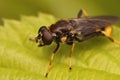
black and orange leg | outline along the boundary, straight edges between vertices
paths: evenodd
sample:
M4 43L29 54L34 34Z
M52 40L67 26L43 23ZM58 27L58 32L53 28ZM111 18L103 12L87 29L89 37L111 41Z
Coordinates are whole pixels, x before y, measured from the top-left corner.
M117 41L111 37L111 34L112 28L113 27L109 26L107 27L106 27L104 31L101 31L102 35L103 33L104 35L105 36L114 43L120 46L120 42L118 41Z
M47 77L50 71L53 60L56 53L59 49L60 46L58 42L57 45L51 56L50 61L48 65L47 71L45 75L45 77Z
M81 18L82 16L87 17L89 16L87 12L83 9L81 9L78 14L77 17L77 18Z
M71 50L69 56L69 70L73 69L72 68L72 55L74 50L75 44L73 41L71 48Z

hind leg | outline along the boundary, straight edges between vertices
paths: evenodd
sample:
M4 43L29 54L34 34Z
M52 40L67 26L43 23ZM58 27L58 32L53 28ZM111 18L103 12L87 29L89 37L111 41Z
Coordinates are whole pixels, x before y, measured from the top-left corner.
M81 18L82 16L87 17L88 17L88 13L83 9L81 9L78 14L77 17L77 18Z
M102 35L103 33L104 35L105 36L111 41L116 44L120 46L120 42L118 41L117 41L111 37L111 34L112 28L113 27L110 26L106 27L104 31L101 31Z

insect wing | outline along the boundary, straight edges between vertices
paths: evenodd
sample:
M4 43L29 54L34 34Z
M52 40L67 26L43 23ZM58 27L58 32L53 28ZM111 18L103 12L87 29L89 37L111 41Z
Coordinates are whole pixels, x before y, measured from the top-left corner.
M94 17L83 17L79 19L75 19L71 22L75 24L76 25L73 25L75 32L80 33L81 33L80 36L82 35L83 36L89 35L96 32L96 29L100 29L104 30L106 28L104 27L110 26L110 25L115 23L116 22L120 20L120 17L114 16L98 16Z
M89 17L89 19L98 20L105 21L109 23L109 24L113 24L118 21L120 20L120 17L118 16L97 16L93 17Z

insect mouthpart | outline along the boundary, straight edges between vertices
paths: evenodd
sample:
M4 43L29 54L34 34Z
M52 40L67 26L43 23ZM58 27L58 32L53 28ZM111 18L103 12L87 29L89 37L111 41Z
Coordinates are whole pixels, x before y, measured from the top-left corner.
M44 45L44 43L42 39L42 35L41 32L37 34L39 35L36 37L30 37L29 40L37 43L39 47Z
M36 44L37 42L39 47L43 45L43 43L44 45L40 32L37 37L35 37Z
M41 38L41 35L39 33L37 37L35 37L35 40L37 44Z

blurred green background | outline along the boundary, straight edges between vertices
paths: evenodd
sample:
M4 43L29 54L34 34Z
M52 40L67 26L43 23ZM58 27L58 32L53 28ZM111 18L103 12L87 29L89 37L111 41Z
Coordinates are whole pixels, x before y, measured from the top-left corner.
M90 15L115 15L119 16L120 14L120 9L119 11L120 6L119 3L120 5L120 0L0 0L0 24L2 23L2 19L4 18L11 19L19 19L21 15L37 15L39 11L40 12L43 12L52 14L60 18L65 18L76 17L78 11L82 8L84 8L89 14Z

